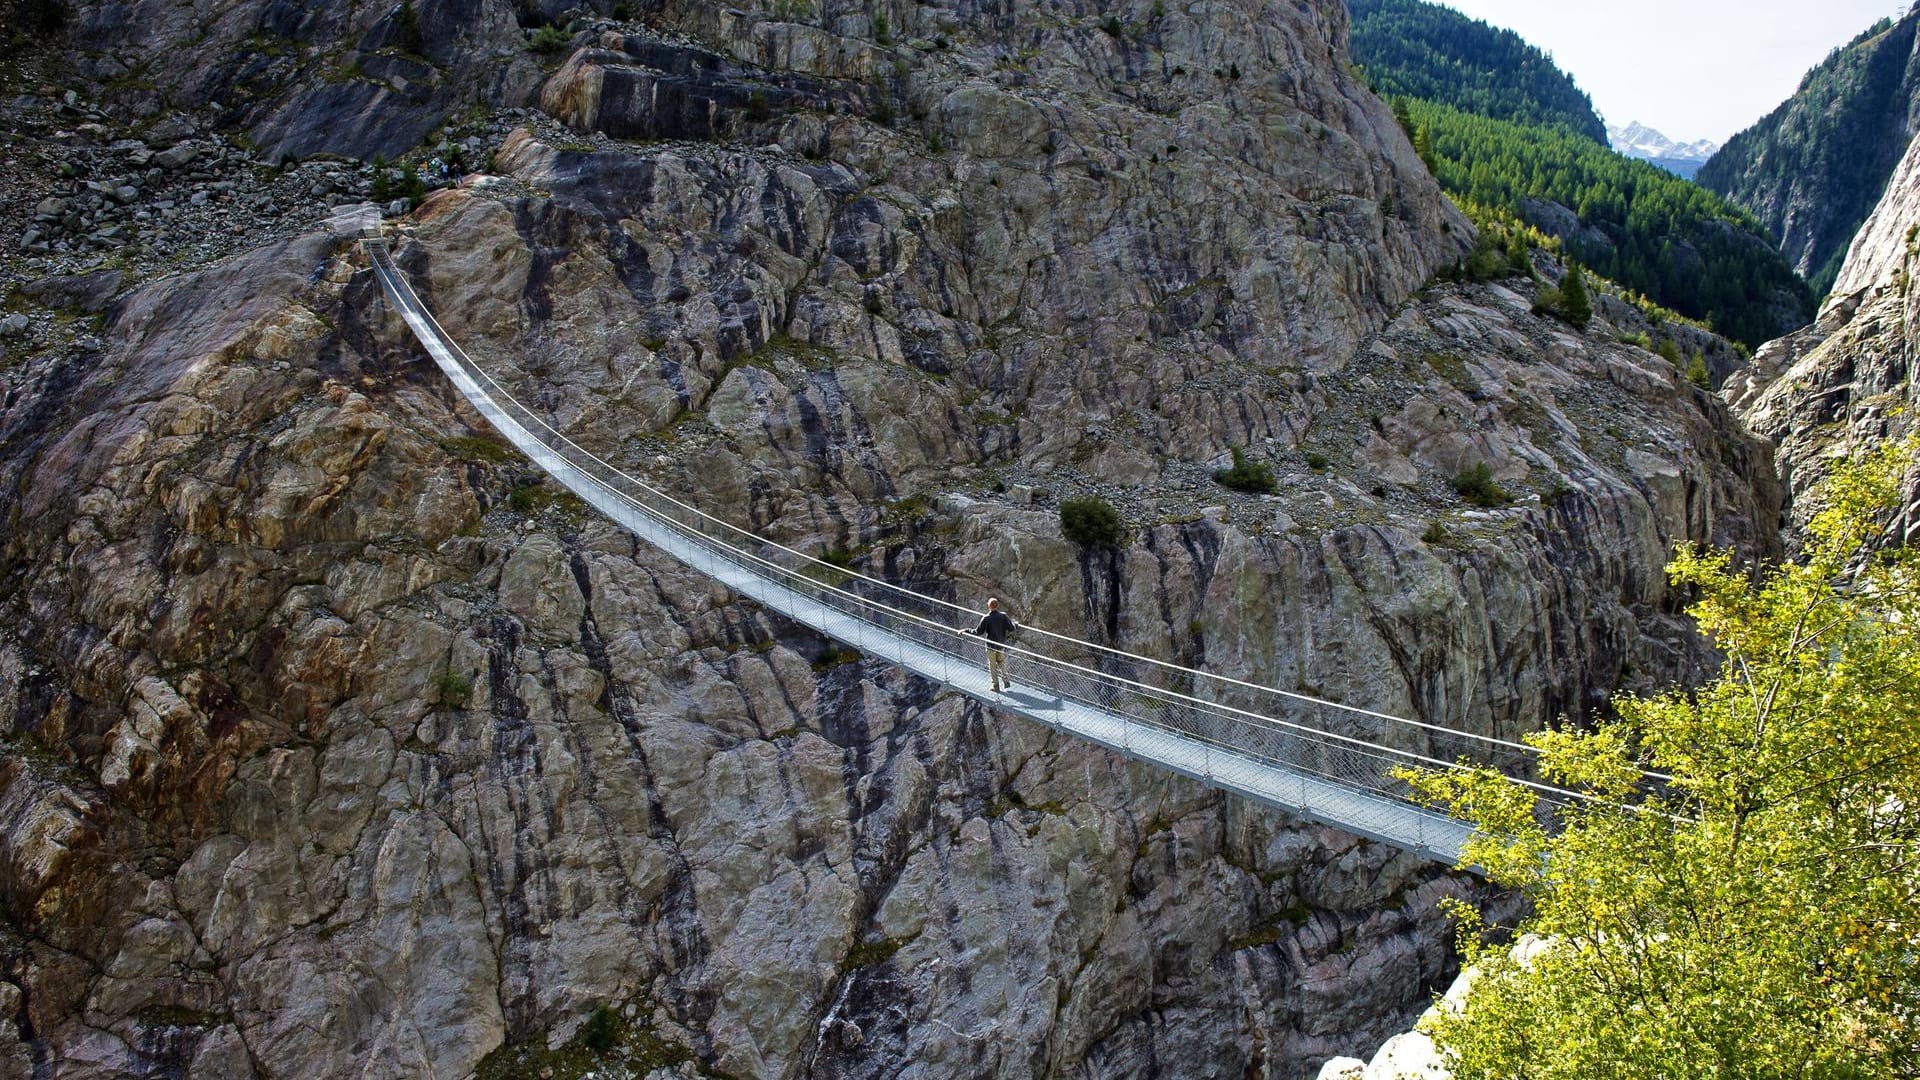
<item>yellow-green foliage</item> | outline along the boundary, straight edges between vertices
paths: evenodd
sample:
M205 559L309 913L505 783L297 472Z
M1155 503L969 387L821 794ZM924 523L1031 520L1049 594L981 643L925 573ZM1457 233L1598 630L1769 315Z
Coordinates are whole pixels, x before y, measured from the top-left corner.
M1416 788L1480 826L1463 859L1528 896L1534 912L1518 927L1548 940L1546 951L1524 964L1510 957L1505 938L1470 916L1462 921L1463 944L1480 971L1461 1012L1442 1015L1427 1025L1460 1078L1679 1080L1692 1078L1909 1077L1920 1053L1920 692L1920 550L1872 550L1917 444L1910 442L1835 471L1799 561L1754 575L1724 552L1679 551L1668 571L1674 583L1700 597L1690 612L1726 658L1717 680L1695 690L1617 699L1618 720L1533 736L1548 777L1593 792L1599 800L1562 814L1557 833L1540 827L1530 792L1487 772L1416 776ZM1671 776L1652 784L1642 767Z
M1450 195L1450 199L1475 226L1480 232L1492 232L1504 247L1517 238L1528 247L1547 250L1556 256L1563 255L1563 245L1559 239L1549 235L1506 210L1482 204L1462 195Z

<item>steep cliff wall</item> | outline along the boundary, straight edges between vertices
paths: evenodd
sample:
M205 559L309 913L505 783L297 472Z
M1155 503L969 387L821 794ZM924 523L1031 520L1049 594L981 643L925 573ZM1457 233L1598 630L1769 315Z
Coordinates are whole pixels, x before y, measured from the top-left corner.
M1298 1075L1397 1031L1452 971L1438 896L1486 897L1468 880L1060 739L846 653L714 588L559 497L487 434L414 348L348 243L308 234L109 299L97 331L64 337L47 311L9 348L0 418L0 730L0 883L5 902L0 1053L64 1077L176 1071L202 1076L456 1075L533 1061L606 1002L630 1060L751 1076ZM494 149L496 175L435 196L405 222L397 253L445 324L508 383L590 446L739 522L969 602L991 590L1026 620L1276 685L1507 735L1696 668L1702 657L1658 571L1675 540L1770 544L1773 464L1716 400L1617 335L1640 327L1610 308L1585 336L1529 313L1531 281L1416 290L1466 237L1385 110L1347 74L1341 6L1235 3L1019 13L972 4L776 21L766 11L666 5L649 22L586 35L540 91L571 131L537 116ZM1077 491L1113 498L1135 532L1114 556L1079 552L1059 537L1052 503ZM1277 468L1277 496L1227 495L1208 472L1235 445ZM1484 461L1516 501L1465 509L1446 478Z
M1920 269L1920 144L1910 145L1878 206L1853 240L1833 293L1816 324L1757 351L1751 371L1729 381L1723 392L1748 425L1777 444L1781 476L1795 497L1794 520L1802 523L1818 508L1803 496L1827 474L1825 463L1913 433L1914 408L1920 405L1920 375L1914 361L1920 304L1912 279ZM1920 472L1909 483L1906 508L1892 524L1890 535L1920 541Z

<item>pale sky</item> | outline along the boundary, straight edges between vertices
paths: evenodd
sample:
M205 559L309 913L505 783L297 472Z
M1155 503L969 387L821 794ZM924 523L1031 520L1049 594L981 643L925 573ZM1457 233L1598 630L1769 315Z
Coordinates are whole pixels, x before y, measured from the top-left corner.
M1790 96L1807 70L1883 16L1901 16L1913 0L1606 0L1439 0L1465 14L1514 31L1553 57L1558 67L1570 73L1611 125L1637 120L1680 142L1709 138L1719 144L1767 114Z

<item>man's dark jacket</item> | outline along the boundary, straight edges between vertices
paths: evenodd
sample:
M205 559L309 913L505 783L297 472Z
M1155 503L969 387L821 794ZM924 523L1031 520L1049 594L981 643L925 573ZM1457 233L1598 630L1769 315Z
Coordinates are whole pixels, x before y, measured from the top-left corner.
M996 610L985 615L972 633L985 637L996 644L1005 644L1015 626L1014 620L1003 611Z

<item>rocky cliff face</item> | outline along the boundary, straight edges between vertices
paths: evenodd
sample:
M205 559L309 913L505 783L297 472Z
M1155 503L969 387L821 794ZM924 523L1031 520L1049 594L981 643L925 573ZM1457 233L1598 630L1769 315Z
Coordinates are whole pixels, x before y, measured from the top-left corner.
M111 2L72 0L58 45L66 62L64 77L90 87L121 119L144 125L181 125L183 115L211 127L243 133L267 162L323 154L356 157L397 156L466 108L518 104L529 95L541 75L516 13L535 25L546 22L538 7L497 0L432 0L387 4L352 2L297 4L271 0L222 0L184 5L158 0Z
M1920 380L1913 360L1919 339L1913 274L1920 270L1920 143L1909 148L1878 206L1853 241L1832 295L1815 324L1756 352L1752 369L1728 382L1723 392L1748 425L1777 444L1780 473L1794 495L1794 518L1801 523L1818 507L1801 498L1825 477L1827 462L1912 434L1914 409L1920 405ZM1891 525L1891 536L1920 541L1920 475L1910 478L1906 508Z
M456 1075L551 1068L597 1004L617 1068L758 1076L1301 1075L1400 1029L1452 972L1439 896L1485 897L1471 881L1053 736L844 652L716 589L559 496L486 432L414 348L349 243L310 233L177 276L133 281L79 334L32 297L66 295L57 276L15 295L33 330L8 342L0 414L0 729L10 733L0 773L0 1060L53 1075ZM637 23L588 31L537 92L547 111L494 147L495 175L434 196L404 223L397 254L445 325L512 388L596 450L746 525L967 602L993 591L1027 621L1287 688L1505 735L1695 669L1702 658L1658 571L1676 540L1766 548L1778 507L1770 459L1715 400L1618 335L1640 329L1621 308L1581 335L1529 313L1531 282L1419 289L1466 237L1384 109L1346 71L1342 6L1235 3L1013 13L989 3L845 13L665 4ZM1113 556L1078 551L1059 537L1053 501L1083 491L1115 500L1135 532ZM1278 495L1228 495L1208 472L1234 446L1277 469ZM1513 501L1466 509L1446 478L1484 462Z
M1754 212L1779 241L1782 250L1819 295L1826 294L1846 256L1851 238L1875 207L1920 120L1920 55L1916 55L1916 30L1920 28L1920 14L1911 13L1897 22L1889 20L1854 40L1808 74L1794 96L1753 127L1737 135L1698 170L1697 182Z

